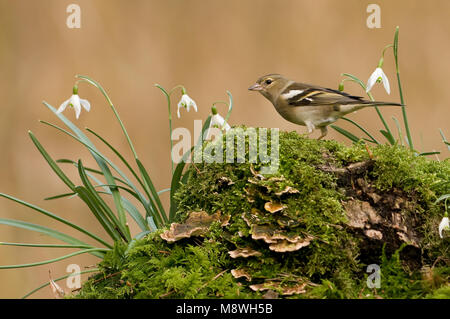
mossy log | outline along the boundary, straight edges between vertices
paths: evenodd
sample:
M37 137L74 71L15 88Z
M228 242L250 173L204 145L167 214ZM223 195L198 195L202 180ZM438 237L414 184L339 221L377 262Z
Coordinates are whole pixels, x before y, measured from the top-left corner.
M403 146L368 146L361 143L348 146L332 141L318 141L309 139L292 132L280 132L278 170L275 174L265 175L260 173L261 163L198 163L186 171L185 182L176 194L178 206L178 221L129 245L117 245L100 265L101 272L88 280L76 297L83 298L397 298L450 297L450 263L448 251L449 237L439 238L438 225L444 211L443 203L435 203L438 197L448 192L450 165L448 161L437 162L418 156ZM370 263L378 265L381 272L380 288L371 288L368 283L367 267ZM222 145L225 152L226 144L221 138L205 143L204 147Z

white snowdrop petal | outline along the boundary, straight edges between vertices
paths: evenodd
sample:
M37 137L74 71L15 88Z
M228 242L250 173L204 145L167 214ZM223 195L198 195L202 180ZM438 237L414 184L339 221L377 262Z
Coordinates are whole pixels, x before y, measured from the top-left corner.
M196 112L198 112L197 106L195 102L192 100L192 105Z
M378 76L378 74L377 70L379 69L376 69L371 75L368 80L366 87L366 92L368 92L372 89L373 85L376 83Z
M71 103L74 109L76 114L76 118L78 119L80 115L81 111L81 107L80 100L78 96L79 95L72 95L71 99Z
M86 111L90 111L90 105L89 101L84 99L80 99L81 106L82 105L85 109Z
M387 93L390 94L390 88L389 81L387 77L384 72L380 69L381 71L381 76L384 87Z
M444 217L441 221L439 225L439 234L440 238L444 238L443 237L442 233L444 229L448 229L450 227L449 224L449 219L448 217Z
M57 111L56 112L56 113L60 113L63 112L69 103L70 101L70 99L67 100L61 104Z

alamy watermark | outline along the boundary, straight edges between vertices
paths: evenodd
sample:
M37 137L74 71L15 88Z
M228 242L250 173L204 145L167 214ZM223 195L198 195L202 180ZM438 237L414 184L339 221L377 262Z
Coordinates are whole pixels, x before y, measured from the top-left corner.
M69 264L66 269L66 273L71 273L66 280L66 286L70 289L77 289L81 288L81 269L79 265L77 264Z
M194 141L197 141L194 147L192 158L193 163L254 163L259 162L266 165L261 167L260 174L273 174L277 173L279 166L279 128L273 128L269 129L265 128L234 128L229 130L224 137L221 130L213 127L207 130L202 137L202 120L194 120ZM191 141L192 137L190 131L186 128L177 128L173 130L171 137L173 141L179 141L173 146L171 155L174 163L179 163L183 161L187 163L191 163L191 157L183 158L183 154L189 151L192 147ZM203 141L212 136L216 138L204 145Z
M379 5L377 4L369 4L366 9L366 12L371 14L367 17L366 24L369 29L380 28L381 28L381 9Z
M66 23L67 27L71 29L76 28L81 28L81 9L79 5L75 4L71 4L67 6L66 11L67 13L71 13L67 16Z
M380 266L376 264L369 264L366 270L367 273L371 273L368 277L366 283L368 288L375 288L379 289L381 286L381 275Z

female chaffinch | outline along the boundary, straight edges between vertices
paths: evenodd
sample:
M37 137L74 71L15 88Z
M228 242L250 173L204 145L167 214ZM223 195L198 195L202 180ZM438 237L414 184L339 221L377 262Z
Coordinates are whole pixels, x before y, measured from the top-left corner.
M321 128L321 134L318 139L325 137L327 133L327 126L347 114L369 106L401 106L402 104L390 102L371 101L336 90L321 87L313 85L296 82L285 78L279 74L269 74L259 78L254 85L248 89L252 91L258 91L272 103L279 114L288 121L307 127L308 133L312 133L316 128Z

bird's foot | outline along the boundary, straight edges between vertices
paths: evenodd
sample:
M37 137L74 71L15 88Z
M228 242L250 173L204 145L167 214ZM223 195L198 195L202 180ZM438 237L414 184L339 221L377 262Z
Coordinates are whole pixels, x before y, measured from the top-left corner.
M321 140L323 138L327 135L328 131L326 126L320 128L321 130L321 135L319 136L317 140Z

